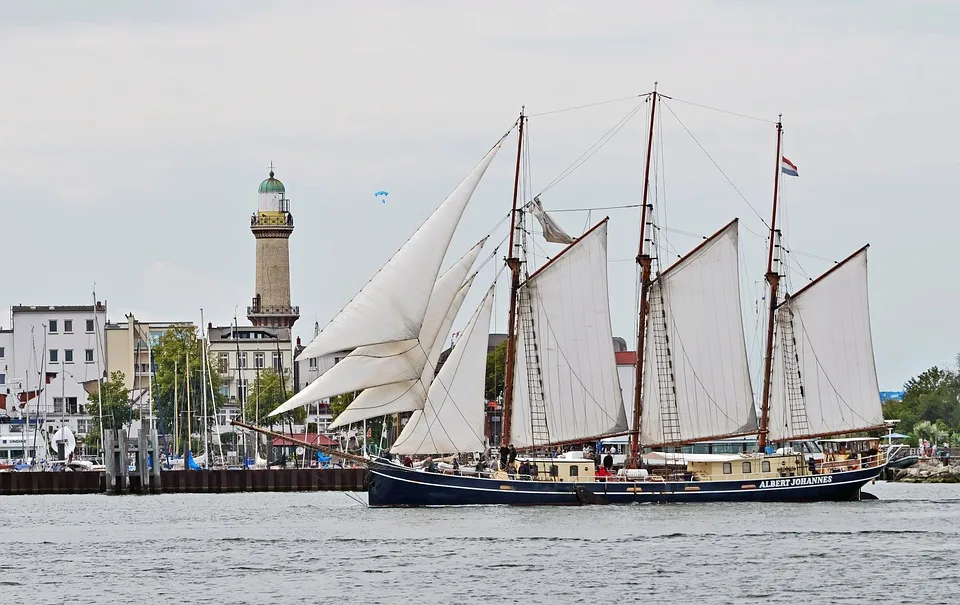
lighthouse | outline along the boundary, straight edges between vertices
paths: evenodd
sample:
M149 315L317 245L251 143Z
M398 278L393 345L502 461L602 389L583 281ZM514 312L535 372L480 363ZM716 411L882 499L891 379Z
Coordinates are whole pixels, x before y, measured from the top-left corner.
M269 175L259 186L257 212L252 215L250 227L256 241L256 289L251 306L247 308L247 317L254 326L281 328L291 328L299 317L299 308L291 306L290 282L289 239L294 229L293 218L283 183L276 178L271 163Z

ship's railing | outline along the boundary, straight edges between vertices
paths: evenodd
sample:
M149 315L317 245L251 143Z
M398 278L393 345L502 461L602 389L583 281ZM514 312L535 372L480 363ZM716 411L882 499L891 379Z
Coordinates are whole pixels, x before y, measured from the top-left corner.
M864 456L853 458L829 461L816 465L821 473L865 469L874 468L881 466L885 463L885 456L882 452L868 456Z

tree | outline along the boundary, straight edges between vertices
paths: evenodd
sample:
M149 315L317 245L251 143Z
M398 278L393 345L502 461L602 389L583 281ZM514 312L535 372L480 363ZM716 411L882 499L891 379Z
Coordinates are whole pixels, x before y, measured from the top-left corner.
M178 324L172 326L161 335L158 342L152 349L156 373L154 388L154 395L159 419L162 423L161 430L171 435L174 425L174 396L176 392L181 434L185 435L187 420L186 411L187 391L189 386L191 421L191 429L201 430L203 372L202 365L202 341L198 338L196 329L191 324ZM208 404L222 405L226 399L220 392L221 381L219 372L214 371L207 374L207 380L212 383L212 392L207 392ZM216 362L211 357L208 368L217 368ZM187 376L187 356L189 352L189 380ZM212 408L208 408L208 416L213 417Z
M919 439L925 438L942 442L948 438L951 432L960 432L960 370L939 368L935 366L906 382L904 386L904 395L901 401L893 401L884 405L884 416L888 419L899 419L898 431L910 434Z
M98 385L101 391L88 394L88 401L87 408L95 420L85 440L88 446L98 448L101 440L100 429L100 419L102 415L103 430L117 430L123 428L139 418L139 410L132 405L130 392L125 385L125 374L120 371L115 371L110 376L109 380Z
M486 367L485 396L488 401L496 400L503 392L505 382L506 356L508 340L504 340L491 351L487 354Z
M330 412L334 421L354 400L358 394L358 392L350 392L339 395L330 398Z
M305 421L307 413L305 408L301 407L276 416L268 417L268 414L288 399L289 392L284 384L281 376L272 367L259 372L252 387L248 392L244 411L246 420L255 424L273 426L287 422L301 424Z

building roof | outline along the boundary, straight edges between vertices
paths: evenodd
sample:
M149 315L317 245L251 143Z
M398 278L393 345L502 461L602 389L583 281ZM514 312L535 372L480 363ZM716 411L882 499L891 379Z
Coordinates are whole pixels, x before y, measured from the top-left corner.
M338 442L322 434L314 433L296 433L290 435L290 439L279 437L274 438L272 442L274 446L292 445L299 445L297 441L328 447L333 446L339 446ZM292 439L296 441L290 441Z
M268 178L261 182L258 193L262 194L269 193L278 193L282 194L286 191L283 183L274 177L274 172L271 170Z
M92 313L96 310L98 312L106 312L106 304L98 302L96 306L92 305L61 305L39 306L34 305L30 306L24 305L18 305L11 308L12 313L38 313L61 312L85 312Z
M255 326L217 326L207 325L208 337L211 343L220 342L247 342L264 341L272 343L291 341L291 332L289 328L279 328Z

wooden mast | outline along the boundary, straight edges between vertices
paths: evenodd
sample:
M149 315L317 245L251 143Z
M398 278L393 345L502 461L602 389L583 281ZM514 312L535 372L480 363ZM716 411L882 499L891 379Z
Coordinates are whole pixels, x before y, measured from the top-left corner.
M515 237L515 232L520 226L517 216L518 210L517 206L519 189L519 180L522 154L523 134L525 118L522 107L519 120L518 143L509 238L509 250L506 262L511 272L511 287L508 326L508 335L506 356L504 398L502 416L503 420L502 424L501 447L509 446L512 424L515 356L516 352L516 329L515 331L518 292L520 284L520 261L519 254L520 238Z
M775 316L778 303L777 298L778 286L780 277L779 270L774 271L774 254L778 239L779 233L776 228L776 224L778 201L779 181L781 170L782 123L778 116L778 121L776 125L777 133L776 159L772 211L772 217L770 225L770 238L766 279L770 287L766 347L765 352L760 424L758 434L758 444L761 452L765 451L767 442L769 414L769 402L772 373L772 364L775 329Z
M647 151L645 165L638 255L636 261L641 269L641 288L640 292L635 379L634 409L630 443L630 453L628 461L628 468L640 468L640 429L642 414L642 373L644 362L645 333L648 310L648 296L650 283L652 259L645 247L650 171L657 99L656 84L651 97L651 107Z

